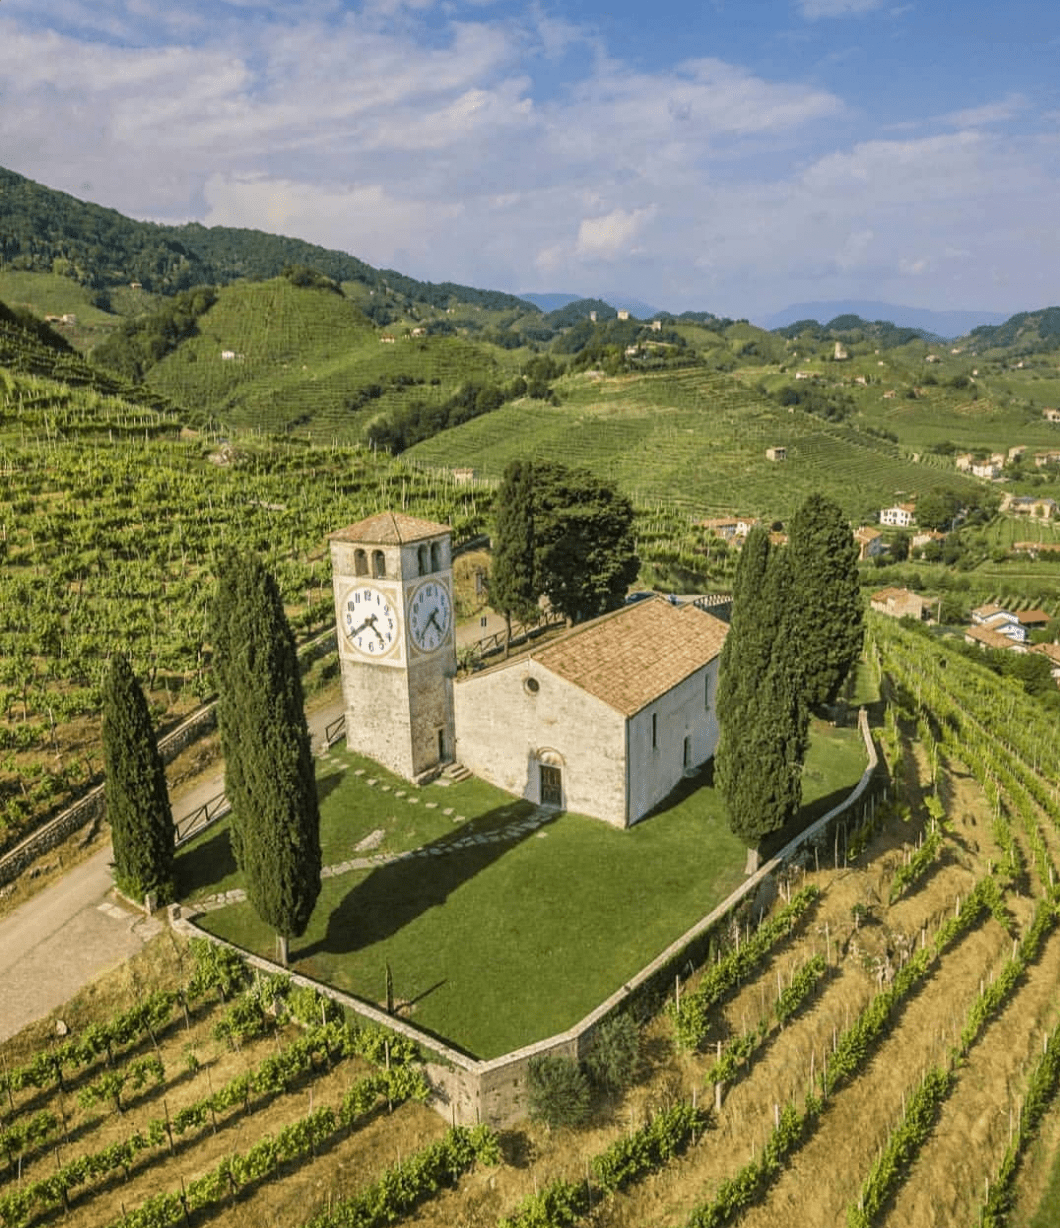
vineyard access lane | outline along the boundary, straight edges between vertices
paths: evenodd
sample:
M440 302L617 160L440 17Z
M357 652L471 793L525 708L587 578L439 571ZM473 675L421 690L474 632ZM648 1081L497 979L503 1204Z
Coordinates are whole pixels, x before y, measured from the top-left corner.
M107 900L113 884L110 868L112 853L109 845L71 869L0 922L0 980L5 988L0 996L0 1042L5 1041L32 1022L62 1005L89 981L131 957L151 937L158 932L163 922L118 908ZM174 802L174 819L178 821L192 814L223 790L223 767L216 766ZM319 746L326 726L343 713L342 699L337 698L307 714L313 746Z

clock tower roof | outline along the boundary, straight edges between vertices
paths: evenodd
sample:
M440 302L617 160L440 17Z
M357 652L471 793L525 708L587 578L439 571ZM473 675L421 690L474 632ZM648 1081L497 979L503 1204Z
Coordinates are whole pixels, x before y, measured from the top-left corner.
M452 532L450 527L399 513L383 512L334 532L329 536L333 540L385 545L401 545Z

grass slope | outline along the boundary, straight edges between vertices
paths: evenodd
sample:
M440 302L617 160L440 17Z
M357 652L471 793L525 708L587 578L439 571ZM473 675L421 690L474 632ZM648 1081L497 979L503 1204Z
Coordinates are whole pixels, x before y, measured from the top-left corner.
M277 432L295 430L325 439L359 439L369 421L413 396L428 402L443 400L465 381L499 382L517 368L519 359L457 337L404 338L397 326L380 331L345 297L322 290L296 287L282 277L265 282L239 284L220 289L216 304L199 320L198 332L148 372L147 383L186 404L201 406L230 426ZM392 345L380 342L383 335L401 336ZM383 396L363 394L372 385L378 385ZM225 350L236 354L235 359L221 359Z

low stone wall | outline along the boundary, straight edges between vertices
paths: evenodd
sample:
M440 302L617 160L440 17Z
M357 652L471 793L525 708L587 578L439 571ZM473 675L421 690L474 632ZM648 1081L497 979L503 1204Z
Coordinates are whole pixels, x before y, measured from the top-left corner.
M453 1124L485 1123L501 1129L525 1117L527 1073L531 1059L542 1056L563 1055L578 1061L586 1056L597 1026L639 995L672 981L676 971L691 961L696 964L710 932L741 904L755 899L761 890L774 895L772 878L805 847L826 846L837 821L864 797L879 763L864 708L859 713L859 727L866 746L869 762L860 780L846 799L792 840L724 900L592 1012L567 1031L489 1061L478 1061L448 1047L444 1042L358 998L294 973L291 979L298 985L309 985L335 1000L360 1018L408 1037L429 1054L426 1071L433 1089L432 1107ZM184 917L180 905L170 908L171 924L183 933L231 946L195 925L193 912ZM280 966L234 947L254 967L271 974L284 973Z
M43 825L0 858L0 886L12 881L37 859L62 843L74 833L90 824L104 819L106 810L103 783L98 783L90 788L86 794L56 817ZM158 740L158 748L164 763L169 764L186 748L216 728L216 701L210 701L197 709L172 731ZM299 649L299 659L304 670L315 660L337 650L336 630L331 628Z

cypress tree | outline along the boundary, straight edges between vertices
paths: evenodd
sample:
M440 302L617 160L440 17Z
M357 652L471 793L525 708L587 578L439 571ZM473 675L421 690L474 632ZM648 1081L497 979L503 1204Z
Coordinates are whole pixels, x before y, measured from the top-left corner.
M225 762L225 790L232 807L231 834L234 857L243 874L248 898L261 919L277 932L282 960L286 964L288 939L304 934L320 889L321 857L316 783L295 644L275 580L255 556L229 553L220 566L209 634L218 686L218 723Z
M534 510L534 475L532 461L514 460L506 467L497 497L490 574L490 605L505 616L506 624L506 656L510 645L512 617L527 622L538 614L538 600L540 596L535 567Z
M800 654L804 696L811 707L833 702L862 651L864 611L858 576L858 550L850 527L838 505L818 492L808 497L791 520L788 546L792 563L792 617Z
M105 779L106 812L111 828L116 881L119 888L133 899L142 900L149 891L156 894L159 903L168 902L174 895L173 871L175 834L165 774L145 696L124 654L114 654L104 681L102 697L102 732Z
M716 757L716 781L728 808L732 831L752 847L765 835L781 827L795 816L801 803L801 769L807 743L808 711L801 691L797 647L791 632L790 558L785 550L771 550L765 530L758 529L748 535L736 571L731 627L721 656L718 702L720 734Z

